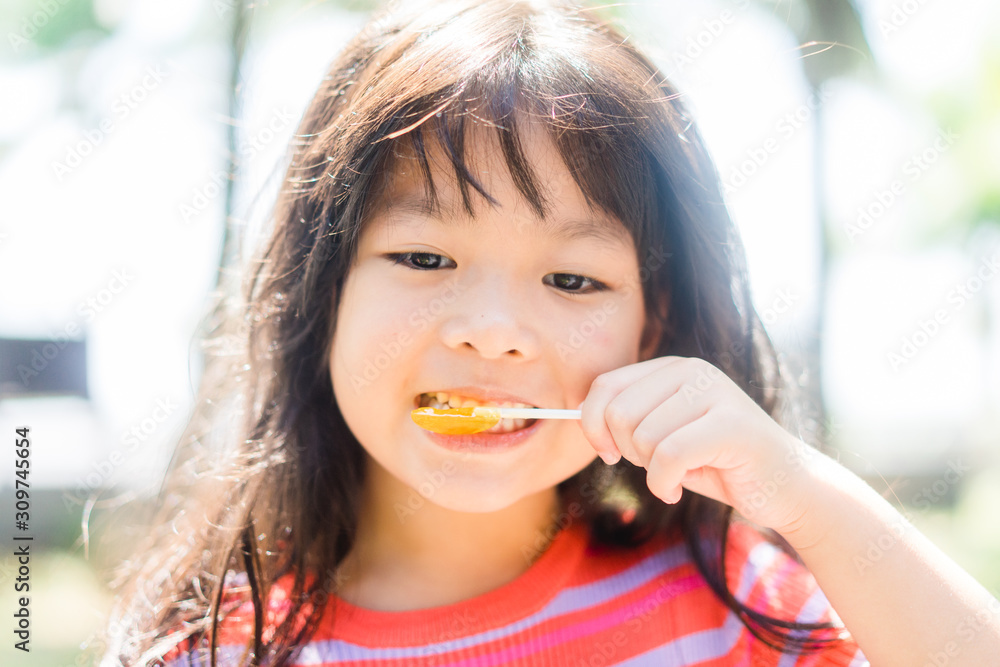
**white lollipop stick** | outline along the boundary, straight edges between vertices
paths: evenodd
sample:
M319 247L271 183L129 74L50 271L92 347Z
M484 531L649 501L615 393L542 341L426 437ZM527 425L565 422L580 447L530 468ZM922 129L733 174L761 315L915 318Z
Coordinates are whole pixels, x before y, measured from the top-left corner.
M581 419L581 410L565 409L520 408L499 408L501 419L506 418L514 419L518 418L523 419Z

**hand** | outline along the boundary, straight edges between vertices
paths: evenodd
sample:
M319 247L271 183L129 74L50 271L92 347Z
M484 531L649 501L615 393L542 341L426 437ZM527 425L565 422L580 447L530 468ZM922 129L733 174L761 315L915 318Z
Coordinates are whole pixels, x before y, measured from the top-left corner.
M717 367L699 358L666 356L631 365L602 374L595 379L581 408L581 426L587 438L606 462L615 463L620 456L647 470L647 483L652 493L669 504L680 500L683 488L728 504L759 525L773 529L783 535L800 527L807 516L808 472L802 465L819 453L787 432Z

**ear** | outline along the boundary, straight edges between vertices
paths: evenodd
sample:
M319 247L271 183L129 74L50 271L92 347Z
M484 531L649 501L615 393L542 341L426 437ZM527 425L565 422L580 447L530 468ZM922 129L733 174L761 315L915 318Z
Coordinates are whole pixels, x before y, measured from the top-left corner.
M651 312L646 312L644 328L640 341L639 357L640 361L648 360L654 357L664 338L669 336L666 323L669 310L669 294L663 293L656 297L655 309Z

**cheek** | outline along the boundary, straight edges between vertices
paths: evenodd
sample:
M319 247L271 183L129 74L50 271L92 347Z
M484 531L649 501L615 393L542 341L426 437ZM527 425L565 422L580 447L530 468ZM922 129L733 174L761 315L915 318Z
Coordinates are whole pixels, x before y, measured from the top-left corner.
M392 290L386 291L373 281L363 279L347 284L338 313L338 324L331 348L329 366L338 400L373 396L389 383L401 360L414 340L412 325L407 322L409 310L395 298Z
M641 304L608 299L597 307L592 308L572 322L568 329L561 332L561 341L557 346L563 353L564 361L570 362L570 354L574 357L585 357L597 363L623 365L637 361L639 345L642 332L643 316Z
M405 319L403 304L399 302L398 291L375 284L369 284L365 288L360 287L345 296L339 319L350 333L352 342L356 345L366 345L374 338L384 338L394 331L402 330Z
M343 340L335 341L330 362L330 370L333 375L334 388L339 400L342 396L349 395L359 401L378 401L386 398L386 392L398 385L398 380L407 346L403 343L398 335L384 331L377 332L369 328L366 335L352 337L351 341Z
M385 418L385 406L398 403L403 349L385 329L375 329L371 319L365 318L366 327L360 322L339 332L334 339L329 360L329 369L336 401L347 426L365 449L371 452L381 446L375 443L386 442L389 424Z

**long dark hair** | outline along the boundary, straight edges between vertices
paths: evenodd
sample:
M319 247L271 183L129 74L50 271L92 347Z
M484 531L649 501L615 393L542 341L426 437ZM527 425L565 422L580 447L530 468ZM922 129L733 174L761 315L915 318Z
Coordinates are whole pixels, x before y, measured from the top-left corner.
M433 198L434 190L426 152L430 141L446 149L469 214L474 195L494 201L466 166L466 132L470 127L494 132L513 180L525 200L543 217L551 209L524 153L519 127L528 120L543 125L588 201L623 222L636 243L647 315L658 320L663 332L656 354L700 357L720 368L767 412L787 425L794 414L776 354L751 303L742 245L723 200L717 172L677 92L650 61L593 10L559 3L530 0L446 0L388 5L372 19L336 59L309 106L290 147L290 164L274 211L271 237L250 267L241 293L219 300L204 327L206 363L194 414L180 441L160 493L152 535L121 571L119 603L109 632L110 654L128 664L151 662L184 637L207 644L214 666L219 620L227 612L224 593L241 578L255 609L255 633L244 657L251 664L287 665L317 626L338 583L335 569L352 547L358 520L358 497L364 475L362 449L339 413L325 357L336 326L336 304L366 218L402 148L416 155ZM688 491L677 505L667 505L649 492L643 470L623 461L610 468L596 461L557 487L562 501L577 500L594 541L633 546L672 530L684 535L696 565L713 590L755 636L784 651L798 652L836 641L839 627L772 618L737 601L725 580L725 553L732 508ZM271 637L262 636L263 603L277 577L294 573L290 610ZM650 248L669 259L654 264L646 261Z

